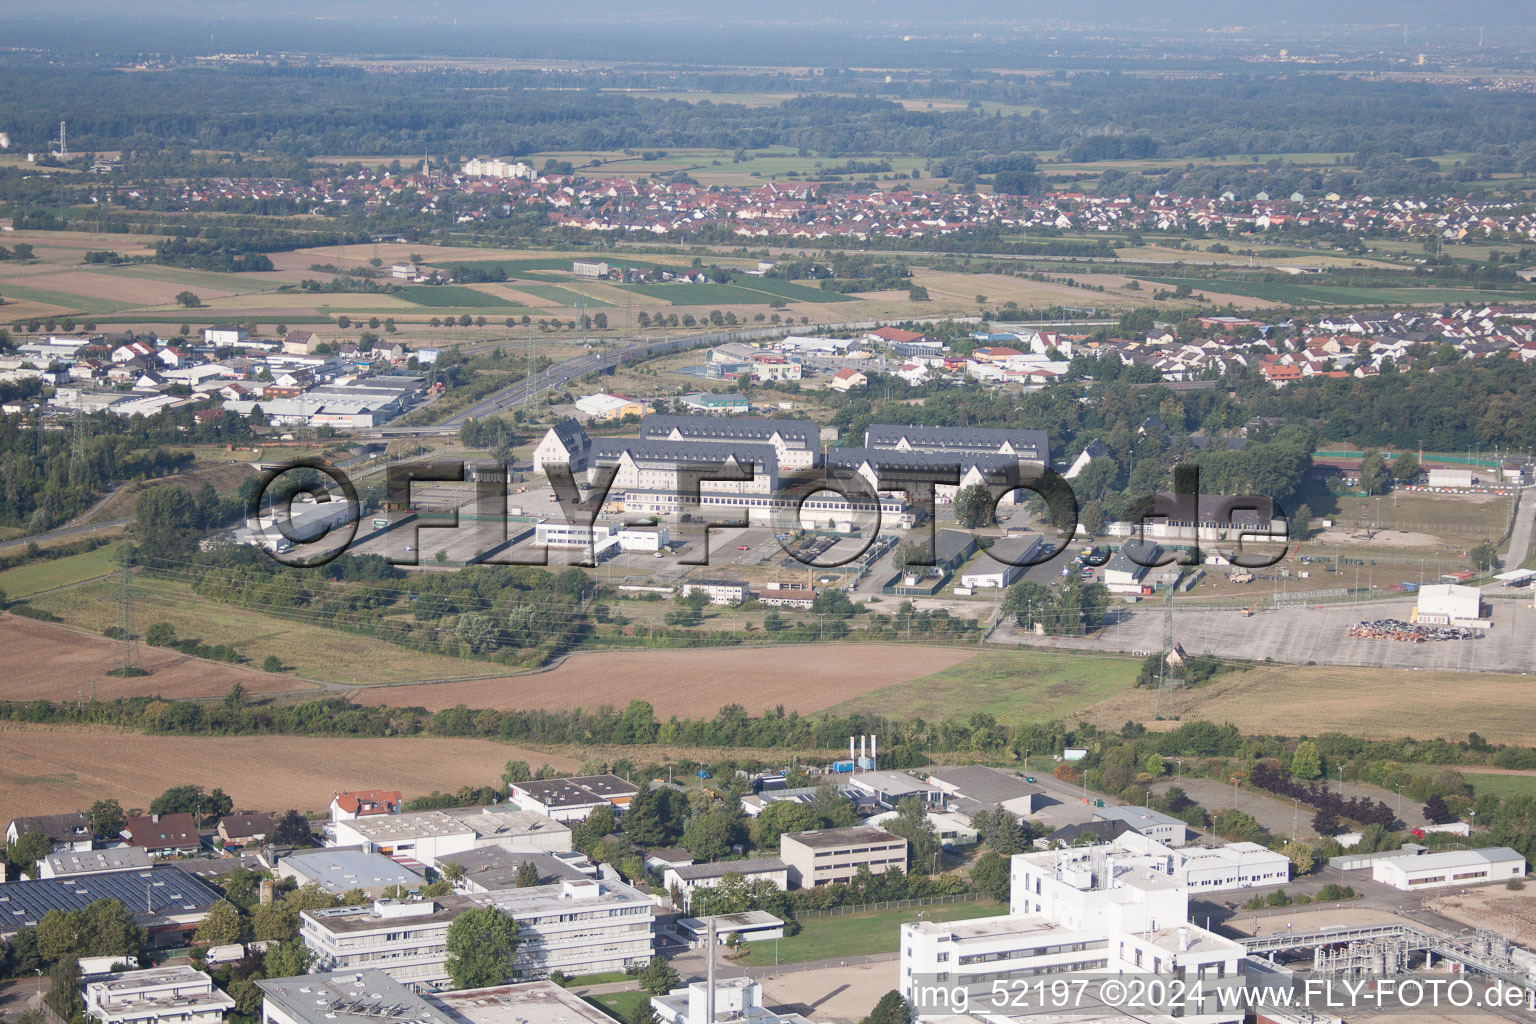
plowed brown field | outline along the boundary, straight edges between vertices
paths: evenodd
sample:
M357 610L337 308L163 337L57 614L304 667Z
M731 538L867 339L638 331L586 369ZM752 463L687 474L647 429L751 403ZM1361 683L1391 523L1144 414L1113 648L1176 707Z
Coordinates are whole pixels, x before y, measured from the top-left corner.
M167 788L185 783L222 788L240 809L324 811L335 791L370 788L399 789L408 799L437 790L496 783L507 759L525 760L535 767L547 762L561 772L576 769L578 761L484 740L421 738L341 739L284 736L184 737L72 728L19 726L0 728L0 819L88 808L97 798L116 797L125 808L144 807Z
M872 690L934 673L975 657L975 649L871 644L817 644L779 647L583 653L571 656L550 670L532 674L447 683L372 687L356 691L353 698L358 704L426 707L433 710L459 705L506 710L580 708L591 710L608 703L621 709L633 698L650 702L659 716L708 717L727 704L738 703L753 715L778 706L804 714L819 711Z

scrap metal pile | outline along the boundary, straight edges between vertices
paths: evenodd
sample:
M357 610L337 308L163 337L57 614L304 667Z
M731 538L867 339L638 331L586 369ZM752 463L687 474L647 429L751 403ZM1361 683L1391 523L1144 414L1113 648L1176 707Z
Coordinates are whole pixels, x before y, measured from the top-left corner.
M1356 638L1377 639L1388 639L1401 642L1416 643L1484 638L1485 632L1479 629L1454 626L1438 626L1418 625L1395 619L1382 619L1362 621L1349 628L1348 636Z

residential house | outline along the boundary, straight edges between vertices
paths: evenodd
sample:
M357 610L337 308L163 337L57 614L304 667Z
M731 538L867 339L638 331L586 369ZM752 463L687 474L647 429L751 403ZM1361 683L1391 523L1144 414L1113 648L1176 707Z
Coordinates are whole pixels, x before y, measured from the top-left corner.
M144 849L151 858L194 855L202 850L202 841L193 815L189 813L151 814L128 817L121 832L128 845Z

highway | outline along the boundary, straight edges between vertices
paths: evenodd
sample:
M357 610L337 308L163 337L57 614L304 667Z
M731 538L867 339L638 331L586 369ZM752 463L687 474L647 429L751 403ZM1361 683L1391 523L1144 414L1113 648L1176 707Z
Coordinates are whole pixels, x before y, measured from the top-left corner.
M589 374L610 369L627 362L634 362L673 352L739 341L754 341L781 337L794 331L791 325L778 325L770 327L732 329L655 341L647 340L605 350L597 350L555 364L529 378L501 390L444 420L437 430L456 429L465 421L505 411L550 390L554 390ZM815 325L820 328L839 330L873 329L878 323L874 321ZM375 431L381 436L388 436L388 428Z

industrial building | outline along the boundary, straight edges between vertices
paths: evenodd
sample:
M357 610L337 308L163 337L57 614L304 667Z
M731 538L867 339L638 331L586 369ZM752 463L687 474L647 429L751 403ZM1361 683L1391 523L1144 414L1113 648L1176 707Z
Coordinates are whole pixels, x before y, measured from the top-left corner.
M997 589L1006 588L1023 576L1029 565L1029 560L1045 550L1043 536L1029 532L1021 536L1004 538L982 551L959 577L960 586L975 589Z
M1449 584L1426 584L1419 589L1414 619L1415 623L1426 625L1443 625L1477 627L1488 627L1491 621L1483 619L1481 593L1477 587Z
M305 974L281 979L262 979L255 982L263 993L262 1024L450 1024L455 1018L384 972L370 969L330 973Z
M712 1024L711 1013L714 1021L728 1021L734 1024L811 1024L809 1019L797 1013L779 1013L764 1008L761 982L749 977L741 977L711 981L697 981L650 1000L651 1011L659 1024Z
M105 1024L218 1024L235 1005L234 999L215 986L210 976L188 965L178 965L116 973L104 980L87 982L84 997L86 1015Z
M710 923L714 924L717 944L728 944L733 935L739 936L742 942L758 941L783 937L784 921L765 911L754 910L737 913L700 918L681 918L676 923L676 930L688 940L691 945L698 945L706 940Z
M414 862L433 868L441 857L489 845L535 852L561 852L571 850L571 830L546 815L526 810L501 810L469 808L453 813L438 810L394 815L378 815L333 823L333 846L361 847L409 865Z
M435 994L428 997L431 1003L446 1010L454 1024L614 1024L614 1018L586 1000L549 981L533 981L488 988L473 989Z
M681 594L685 599L695 593L700 593L707 597L711 605L725 606L741 604L752 595L747 581L713 578L701 578L683 581Z
M1527 870L1526 858L1507 846L1394 856L1375 860L1371 865L1372 879L1405 891L1434 888L1459 887L1524 877Z
M184 946L212 907L222 898L206 884L174 865L157 864L146 868L98 872L87 875L23 881L0 884L0 938L10 938L20 927L35 927L50 910L78 911L101 899L115 899L125 907L138 925L146 929L150 946L158 948Z
M1094 809L1092 818L1099 821L1120 821L1136 832L1171 847L1183 846L1187 838L1187 826L1182 820L1150 808L1133 805L1120 805Z
M908 841L878 828L863 826L782 834L780 838L780 858L788 867L792 887L805 888L836 882L849 882L860 868L867 868L873 873L881 873L893 867L905 872L908 866Z

